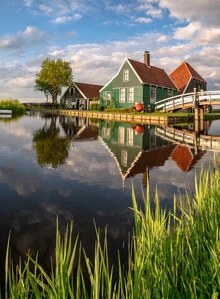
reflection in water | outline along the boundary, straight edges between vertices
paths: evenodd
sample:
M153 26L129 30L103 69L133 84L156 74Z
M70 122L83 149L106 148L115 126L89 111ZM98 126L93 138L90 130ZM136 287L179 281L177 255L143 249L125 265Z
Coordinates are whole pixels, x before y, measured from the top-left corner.
M70 145L70 141L68 137L63 137L59 136L60 129L56 127L56 121L57 117L54 115L52 115L49 127L47 127L47 121L42 128L34 132L33 137L34 147L36 151L37 155L37 160L38 164L42 166L49 165L53 167L53 168L57 168L59 165L64 164L68 156L69 147Z
M140 204L142 200L141 185L146 183L146 176L148 172L150 179L150 186L152 197L157 186L162 207L171 208L174 193L185 193L185 186L193 190L195 168L199 169L202 163L207 168L213 157L209 152L201 151L196 153L192 148L181 145L158 135L158 127L147 125L135 125L105 121L98 121L91 119L59 116L46 117L39 114L22 117L16 122L4 124L0 122L0 195L0 243L0 254L4 256L9 229L12 233L11 241L13 258L24 257L29 248L33 254L39 249L39 260L45 264L50 265L50 257L53 253L54 244L56 215L58 215L60 227L63 232L68 220L74 220L74 236L79 233L80 239L89 256L93 256L93 249L95 237L93 219L102 232L108 224L108 241L111 261L117 261L118 248L122 254L122 263L126 256L126 243L133 224L133 217L131 208L131 177L134 185L137 198ZM0 266L2 271L5 263L1 260Z

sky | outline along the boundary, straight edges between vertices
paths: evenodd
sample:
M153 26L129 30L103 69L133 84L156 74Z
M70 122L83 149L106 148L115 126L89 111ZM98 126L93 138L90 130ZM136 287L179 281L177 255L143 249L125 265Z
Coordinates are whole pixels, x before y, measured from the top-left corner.
M22 102L45 101L44 94L34 90L36 72L40 71L42 61L46 58L55 59L60 58L71 63L74 81L79 82L105 85L117 72L125 57L139 61L143 61L143 51L149 51L151 56L151 64L164 69L169 74L184 60L191 64L208 83L208 90L220 90L220 0L196 0L192 1L180 0L62 0L1 0L0 27L0 99L8 98L17 99Z

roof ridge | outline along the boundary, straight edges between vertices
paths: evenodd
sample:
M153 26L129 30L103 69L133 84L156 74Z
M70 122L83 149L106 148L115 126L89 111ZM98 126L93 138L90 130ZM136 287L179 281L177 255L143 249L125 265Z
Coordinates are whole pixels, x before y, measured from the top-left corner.
M100 86L104 86L99 84L94 84L82 82L76 82L74 81L75 84L84 84L89 85Z
M189 68L190 64L189 66L189 62L188 64L185 60L184 63L185 67L186 65L187 70L189 73L192 79L192 77L193 77L191 72Z
M169 76L173 74L171 73L173 73L183 64L184 64L185 61L182 61L170 74Z

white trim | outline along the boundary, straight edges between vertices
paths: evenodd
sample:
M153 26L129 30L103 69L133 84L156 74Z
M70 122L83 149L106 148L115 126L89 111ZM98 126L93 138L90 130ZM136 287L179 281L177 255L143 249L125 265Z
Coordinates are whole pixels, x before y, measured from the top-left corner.
M127 90L128 91L127 94L128 94L127 97L127 103L134 103L134 87L128 87ZM132 96L132 100L130 101L129 97L130 93L129 89L130 91L132 88L132 94L131 92Z
M73 82L73 84L76 88L82 95L86 100L87 98L77 85L77 84Z
M127 62L137 77L141 84L143 84L143 82L140 78L131 64L128 58L125 58L118 71L115 76L112 77L104 87L99 90L100 93L106 86L110 84L113 79L117 77L121 70L125 62Z
M141 84L145 84L144 83L139 76L133 67L128 58L127 61L130 66L137 77Z
M129 69L123 69L123 82L129 82ZM125 76L127 76L127 80L125 80ZM125 75L125 74L127 74Z
M125 58L118 71L115 76L114 76L105 84L106 85L102 87L99 91L100 92L108 85L110 84L113 79L117 77L117 76L120 72L124 64L127 59L128 58Z
M125 103L126 101L126 89L127 88L124 87L120 88L119 97L119 103ZM121 92L122 88L124 91L124 101L121 100Z
M186 91L188 87L190 82L192 81L193 77L191 77L188 82L183 91L181 94L185 94L185 90Z
M150 86L150 104L155 104L157 100L157 88L152 86ZM155 90L155 98L152 98L151 95L151 90Z

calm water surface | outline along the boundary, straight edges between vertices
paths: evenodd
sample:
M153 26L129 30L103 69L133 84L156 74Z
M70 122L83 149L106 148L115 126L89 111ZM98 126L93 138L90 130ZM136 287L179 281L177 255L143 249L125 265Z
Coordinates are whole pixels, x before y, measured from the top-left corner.
M174 192L180 200L185 200L179 195L185 193L185 186L193 192L194 188L194 175L195 171L199 172L201 166L208 167L212 164L213 152L201 150L197 152L193 149L167 141L156 134L156 127L148 125L136 125L62 116L58 117L36 114L25 116L17 120L6 122L0 121L0 244L1 256L4 256L9 231L11 231L11 239L12 255L16 260L18 256L24 257L28 250L35 254L39 250L40 261L48 267L50 263L50 258L54 250L56 216L59 216L59 228L63 231L70 219L74 221L74 234L79 236L89 256L92 256L94 247L94 223L103 230L107 224L110 255L113 261L117 256L117 250L120 249L122 257L126 258L126 243L133 224L133 215L131 209L131 182L133 182L138 202L141 203L142 188L146 185L146 179L149 175L150 188L152 196L157 185L159 192L160 202L163 207L168 209L172 207ZM206 127L207 134L220 135L220 120L208 123ZM4 266L4 258L0 261L1 273Z

